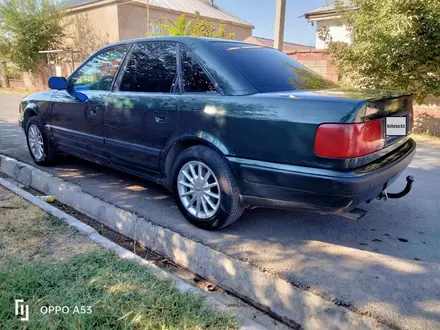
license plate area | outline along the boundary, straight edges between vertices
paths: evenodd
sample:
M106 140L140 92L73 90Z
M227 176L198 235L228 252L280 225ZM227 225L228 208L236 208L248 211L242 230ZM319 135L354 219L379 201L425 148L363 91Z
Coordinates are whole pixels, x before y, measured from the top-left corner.
M408 135L408 117L406 116L393 116L391 117L386 117L385 124L385 132L387 137L400 137Z

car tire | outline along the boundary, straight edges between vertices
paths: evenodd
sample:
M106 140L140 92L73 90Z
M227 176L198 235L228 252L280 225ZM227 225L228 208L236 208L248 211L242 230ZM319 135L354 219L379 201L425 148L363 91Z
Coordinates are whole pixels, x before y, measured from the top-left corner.
M177 157L172 172L172 187L174 198L179 209L189 222L200 228L208 230L215 230L223 228L229 225L238 219L242 214L245 209L241 200L238 186L229 165L224 157L211 148L203 145L198 145L186 149Z
M48 166L54 164L56 159L56 154L53 149L50 140L45 131L44 126L45 126L43 120L38 116L32 116L28 121L26 125L26 138L29 151L34 161L37 165L44 166Z

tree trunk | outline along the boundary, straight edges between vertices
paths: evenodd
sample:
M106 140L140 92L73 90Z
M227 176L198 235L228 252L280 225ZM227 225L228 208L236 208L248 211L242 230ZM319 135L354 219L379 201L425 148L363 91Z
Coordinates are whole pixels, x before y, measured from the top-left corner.
M9 80L6 74L6 64L4 61L0 61L0 79L3 87L6 88L10 88L10 85Z

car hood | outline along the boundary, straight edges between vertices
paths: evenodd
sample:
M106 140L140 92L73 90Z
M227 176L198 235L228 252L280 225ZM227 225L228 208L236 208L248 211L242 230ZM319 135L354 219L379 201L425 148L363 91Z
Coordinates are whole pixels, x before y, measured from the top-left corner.
M26 96L21 100L24 101L39 101L37 100L46 101L50 101L50 100L55 92L57 91L53 90L46 90L48 91L37 92Z

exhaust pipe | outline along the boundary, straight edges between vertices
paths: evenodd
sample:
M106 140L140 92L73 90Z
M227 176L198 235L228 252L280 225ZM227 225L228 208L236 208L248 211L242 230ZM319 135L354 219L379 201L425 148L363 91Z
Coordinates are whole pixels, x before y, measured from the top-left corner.
M355 208L345 213L343 213L339 214L339 215L347 218L353 220L360 220L367 212L368 211L359 208Z

